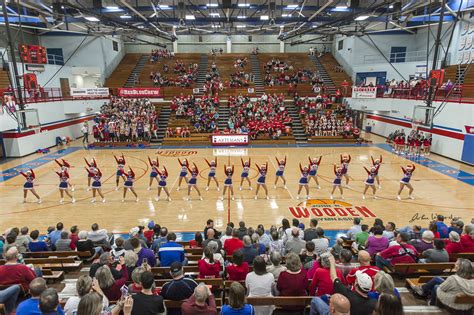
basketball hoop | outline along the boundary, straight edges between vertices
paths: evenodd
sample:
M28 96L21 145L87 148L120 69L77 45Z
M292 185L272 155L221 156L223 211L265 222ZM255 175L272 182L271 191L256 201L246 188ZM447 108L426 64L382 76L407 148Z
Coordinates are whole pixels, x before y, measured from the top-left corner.
M418 131L420 126L422 125L422 121L420 120L413 119L411 123L412 129L412 130L416 132L417 131Z
M32 128L35 134L37 134L41 132L41 126L36 126L32 127Z

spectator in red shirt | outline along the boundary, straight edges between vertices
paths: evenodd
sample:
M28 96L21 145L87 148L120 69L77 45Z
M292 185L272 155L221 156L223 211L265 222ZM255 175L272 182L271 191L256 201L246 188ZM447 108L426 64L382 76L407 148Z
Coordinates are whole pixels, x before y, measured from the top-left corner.
M214 254L211 248L207 246L204 250L204 258L198 261L199 274L199 278L203 279L206 278L218 278L220 277L221 265L219 261L215 260L214 259Z
M455 231L451 231L449 234L449 239L446 243L446 247L445 248L449 255L450 255L450 261L456 261L456 259L452 258L451 257L452 254L460 253L463 252L463 247L461 243L459 234Z
M346 277L347 284L351 286L353 291L355 289L354 285L356 280L356 271L360 271L369 275L371 278L373 282L376 275L380 269L379 268L375 266L371 266L370 261L371 263L371 258L370 254L366 251L362 250L358 252L358 259L360 266L357 268L352 269ZM373 287L372 290L374 289Z
M79 231L77 226L75 225L71 227L70 232L69 238L71 239L70 246L70 247L72 250L76 250L76 246L75 242L79 240L78 233Z
M242 240L239 239L239 230L234 228L232 232L232 238L225 240L224 245L224 249L226 253L226 255L232 255L235 251L240 249L243 248L243 244Z
M311 282L309 293L312 296L321 296L325 294L333 294L334 290L333 286L333 282L330 276L330 262L329 257L333 254L327 253L322 253L319 258L319 263L320 267L315 270L314 275ZM338 280L339 278L344 284L346 279L344 279L341 271L338 268L336 271Z
M398 244L389 247L376 255L375 258L376 266L382 270L385 266L391 268L395 265L401 263L416 263L417 261L418 253L415 248L407 243L409 240L409 235L406 233L398 233L396 240Z
M286 264L287 270L280 273L277 283L277 288L280 296L307 296L307 289L308 281L306 271L302 268L302 264L299 256L294 253L289 253L286 258ZM300 306L292 307L284 306L283 309L292 310L303 310L306 306Z
M203 247L202 242L203 244L203 237L201 233L202 232L197 232L196 231L194 240L190 240L189 243L189 247L192 248L201 248Z
M29 288L29 284L36 276L35 272L27 266L23 264L18 263L18 250L16 247L12 247L7 250L5 257L6 261L4 265L0 266L0 285L5 285L18 284L22 286L24 292L27 292Z
M201 283L194 290L194 294L190 297L182 304L181 311L183 315L217 315L216 303L213 295L210 290L205 284Z
M470 224L465 226L463 235L461 237L461 244L463 248L463 252L472 253L474 252L474 224Z
M145 238L147 239L147 243L150 244L152 243L153 239L153 235L155 234L154 229L155 224L154 221L150 221L147 226L148 228L148 230L143 233Z
M248 262L244 262L243 259L244 257L242 251L238 250L233 253L232 258L232 263L229 263L226 268L227 275L227 279L230 280L237 281L241 281L245 280L247 275L249 271L249 266Z

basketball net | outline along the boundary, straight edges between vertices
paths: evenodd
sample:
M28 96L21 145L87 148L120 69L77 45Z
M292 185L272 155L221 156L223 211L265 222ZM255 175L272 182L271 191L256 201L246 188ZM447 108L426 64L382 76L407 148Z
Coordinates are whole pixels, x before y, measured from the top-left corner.
M422 121L420 120L412 119L411 125L412 127L412 131L416 133L419 129L419 128L422 124Z

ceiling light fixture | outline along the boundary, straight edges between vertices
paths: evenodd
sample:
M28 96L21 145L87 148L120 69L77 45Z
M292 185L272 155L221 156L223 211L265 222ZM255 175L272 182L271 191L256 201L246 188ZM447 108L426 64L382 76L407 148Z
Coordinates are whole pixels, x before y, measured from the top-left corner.
M214 17L220 17L220 14L216 12L211 12L213 13L209 13L209 16Z
M185 18L187 20L195 20L196 19L194 15L186 15Z
M170 9L170 6L168 5L159 5L157 6L161 9Z
M207 4L207 7L218 7L218 4L216 3L211 3Z
M348 8L347 5L338 5L334 8L338 9L343 10Z
M237 19L245 19L248 17L244 16L237 16Z
M240 3L239 2L238 7L249 7L252 5L249 3Z
M83 17L88 21L93 22L99 22L99 19L95 17L90 17L91 16L87 17Z
M127 15L121 15L120 18L123 19L131 19L132 17L131 16L126 14Z
M123 11L117 6L106 6L105 8L110 11Z
M360 15L362 16L357 16L359 17L355 18L355 21L363 21L369 18L369 16L365 15Z
M285 17L290 17L293 15L289 14L283 14L280 16Z
M235 27L240 28L246 28L246 25L238 25Z
M269 16L267 15L262 15L261 17L260 15L260 20L269 20Z
M288 5L284 8L287 9L297 9L298 7L298 5L296 4L292 4Z

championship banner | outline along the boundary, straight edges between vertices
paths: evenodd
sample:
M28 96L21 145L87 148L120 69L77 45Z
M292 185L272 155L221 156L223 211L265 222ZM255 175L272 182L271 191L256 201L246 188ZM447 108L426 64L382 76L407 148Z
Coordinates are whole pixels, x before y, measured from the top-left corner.
M232 135L212 135L212 145L217 146L245 146L249 144L249 138L247 134L236 134Z
M109 96L109 89L107 88L71 88L70 91L72 97L104 97Z
M377 88L375 87L353 87L352 90L352 98L356 98L360 99L367 98L376 98L376 94Z
M471 126L465 125L466 133L469 134L474 134L474 126Z
M161 89L159 88L118 88L118 96L123 97L148 97L152 98L161 97Z

